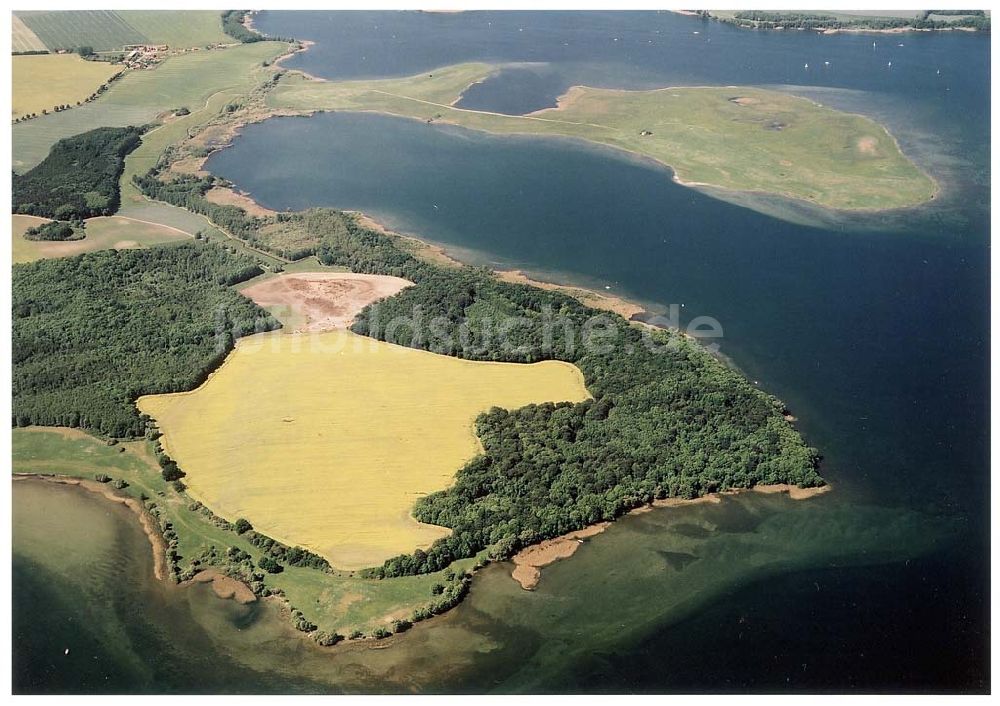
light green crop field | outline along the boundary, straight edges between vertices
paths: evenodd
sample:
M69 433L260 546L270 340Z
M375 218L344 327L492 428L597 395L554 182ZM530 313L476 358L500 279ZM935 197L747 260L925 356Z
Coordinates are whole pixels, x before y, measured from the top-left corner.
M18 11L15 16L15 36L18 36L18 23L22 25L37 37L43 47L52 50L89 46L98 51L117 50L128 44L166 44L172 49L200 47L216 43L234 43L233 39L223 33L221 23L221 12L216 10L192 11L128 10L117 11L99 10L80 10L76 11Z
M32 32L16 14L11 14L12 26L12 51L16 53L20 52L37 51L44 51L48 49L43 42Z
M71 110L45 116L18 124L13 126L13 167L19 174L43 160L53 144L60 139L99 127L115 127L146 124L167 111L184 106L193 111L200 110L213 95L228 90L236 94L253 86L258 79L255 67L278 56L288 45L278 42L260 42L207 51L198 51L170 57L154 70L131 72L115 83L97 100Z
M146 43L146 37L130 25L115 12L107 10L75 10L73 11L20 11L16 14L24 23L45 45L49 50L70 49L82 46L90 46L96 51L118 49L127 44Z
M201 47L217 43L235 43L234 39L222 32L221 11L215 10L198 11L194 10L175 11L171 10L119 10L116 14L155 44L167 44L171 49Z
M263 553L240 535L214 523L204 514L189 510L190 498L172 489L161 477L150 444L144 440L111 446L76 429L29 427L12 430L12 468L14 474L49 474L91 479L99 472L130 484L119 493L139 499L142 494L154 501L162 514L162 520L171 522L178 536L178 552L183 556L182 563L213 546L222 551L229 547L240 548L258 560ZM367 632L378 626L389 626L394 619L410 617L415 609L429 605L437 599L430 589L436 584L446 584L445 572L418 576L379 580L362 579L345 572L324 572L311 568L287 567L281 574L266 574L265 582L268 587L282 589L289 601L322 630L344 634L356 628ZM451 569L456 572L470 570L475 562L474 558L453 563Z
M73 241L35 241L24 239L23 234L28 228L43 223L49 219L14 214L12 218L12 254L14 263L30 262L40 259L64 257L105 249L135 249L190 240L189 234L156 223L139 221L118 216L92 218L86 221L85 238Z
M17 118L33 113L39 114L44 110L53 111L55 105L74 104L85 99L121 68L105 62L87 61L74 54L45 54L45 55L12 56L12 117Z
M845 113L787 93L747 87L690 87L635 91L574 87L560 99L560 106L519 117L453 107L466 87L491 75L501 68L484 64L460 64L405 78L322 83L295 74L287 78L267 97L271 106L303 110L372 111L504 134L534 134L580 138L653 159L672 168L679 182L786 196L834 209L884 209L914 206L933 198L936 183L902 154L896 142L883 126L864 116Z

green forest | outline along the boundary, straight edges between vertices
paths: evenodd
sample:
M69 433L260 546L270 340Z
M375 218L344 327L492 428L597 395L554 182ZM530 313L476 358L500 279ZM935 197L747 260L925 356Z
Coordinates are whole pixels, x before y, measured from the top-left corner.
M143 436L146 427L133 402L140 395L193 389L226 357L236 337L280 326L270 315L230 287L262 272L258 264L250 258L232 254L213 244L199 242L145 250L104 251L13 266L12 280L13 423L17 426L38 425L79 427L104 436L129 438Z
M79 220L96 216L113 215L120 203L119 179L123 170L125 157L140 144L143 128L126 127L122 128L100 128L61 140L54 145L46 159L23 175L14 174L12 180L12 209L17 213L63 220Z
M78 240L85 237L83 221L66 222L62 221L49 221L27 229L24 233L23 237L29 240L42 241L65 241Z
M583 371L593 400L577 404L541 405L510 411L496 409L480 417L476 426L486 452L457 473L455 486L417 501L414 514L419 520L452 528L454 533L425 551L393 558L367 575L385 577L430 572L489 547L495 557L504 557L531 543L618 516L653 499L671 497L691 498L715 491L781 482L809 487L824 484L817 472L819 456L784 419L784 406L679 333L642 330L618 316L594 310L561 293L500 281L488 269L445 267L420 260L401 248L396 238L359 225L351 216L329 209L313 209L307 220L319 231L315 253L322 264L342 266L356 272L400 276L417 284L362 311L353 328L356 333L403 345L470 359L521 362L555 359L573 362ZM198 210L213 219L218 215L235 234L257 233L264 221L250 217L237 207L212 205L203 198L211 180L187 177L168 183L161 182L155 169L135 181L148 196ZM579 339L596 316L602 321L600 347ZM516 321L501 340L496 336L497 322ZM282 214L283 220L306 219L303 214ZM266 249L269 243L251 235L253 243Z
M266 40L270 40L291 42L296 40L290 38L274 37L267 37L249 28L244 24L244 20L250 10L228 10L221 13L222 29L227 35L242 43L253 43Z
M355 218L329 208L282 216L285 222L300 219L318 233L317 259L355 272L403 276L417 285L363 310L353 328L356 333L403 345L471 359L522 362L556 359L573 362L582 370L593 399L581 403L531 405L517 410L492 409L476 421L485 452L458 471L453 487L418 500L414 512L419 520L451 528L454 532L425 551L396 557L366 573L377 578L431 572L488 548L494 557L505 557L529 544L617 516L660 497L691 498L716 491L776 483L815 486L824 484L817 471L820 457L784 418L784 406L680 333L644 329L558 292L503 282L487 269L443 266L414 257L394 237L359 225ZM139 395L192 389L225 358L235 337L279 326L272 317L228 287L261 272L256 261L198 241L181 246L122 252L109 251L15 266L13 279L14 423L79 426L109 436L138 436L146 430L132 403ZM259 229L262 223L234 206L205 205L205 180L186 178L165 185L154 170L135 181L148 196L184 206L201 206L209 217L238 236ZM495 336L497 323L515 322L503 337Z
M229 10L223 12L221 16L223 31L231 37L242 43L252 43L264 40L263 36L246 28L243 22L248 10Z
M152 169L144 175L134 175L133 181L147 197L175 205L204 216L236 237L257 248L269 251L282 258L296 260L315 254L325 234L343 231L345 218L342 213L329 209L312 209L291 213L281 213L264 217L251 216L237 206L214 203L204 196L210 189L226 183L213 176L182 175L167 182L159 180L160 169Z
M593 400L576 404L534 405L511 411L495 409L477 419L477 430L486 452L457 473L455 486L417 501L414 513L419 520L452 528L453 534L424 551L391 559L369 575L383 577L430 572L489 547L495 557L504 558L526 545L620 515L652 500L670 497L693 498L710 492L784 482L805 487L820 485L819 456L784 419L784 406L677 332L642 330L619 316L591 309L569 296L529 286L502 282L485 269L442 267L425 263L400 250L390 237L350 222L342 236L326 236L318 254L322 263L344 265L355 271L403 276L417 285L364 310L354 326L355 332L399 344L472 359L523 362L556 359L574 362L582 371ZM493 333L505 317L518 322L500 342ZM418 318L436 325L384 326L384 322ZM604 325L592 328L594 341L580 340L595 320Z

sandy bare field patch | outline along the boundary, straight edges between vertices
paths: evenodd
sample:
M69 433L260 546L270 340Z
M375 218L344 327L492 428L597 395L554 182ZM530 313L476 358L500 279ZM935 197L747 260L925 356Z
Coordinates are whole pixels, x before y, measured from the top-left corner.
M877 140L873 137L861 137L857 143L857 147L862 154L873 155L877 154Z
M349 273L290 273L267 280L243 289L242 293L261 306L273 310L277 309L276 316L282 320L281 310L289 312L295 324L287 326L292 333L315 332L348 328L362 308L374 302L391 296L414 283L398 277Z

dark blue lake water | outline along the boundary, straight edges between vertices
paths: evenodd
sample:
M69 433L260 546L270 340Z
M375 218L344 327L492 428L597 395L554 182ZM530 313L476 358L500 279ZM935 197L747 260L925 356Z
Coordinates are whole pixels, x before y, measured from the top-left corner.
M512 69L467 91L462 106L515 113L546 107L570 84L635 87L691 84L776 86L883 121L910 156L942 183L940 198L926 207L878 215L843 216L777 200L728 201L675 184L666 169L574 141L503 137L382 116L339 113L276 119L248 127L231 148L212 156L208 167L275 209L327 205L366 211L390 226L442 244L465 259L522 269L552 279L610 288L656 309L683 303L683 317L714 316L724 328L721 351L755 381L790 404L808 441L821 449L835 493L804 503L750 497L659 518L631 518L588 544L575 558L549 568L538 592L526 595L498 570L478 578L471 598L436 628L433 622L399 645L398 659L418 665L434 656L450 669L435 671L422 688L563 691L984 690L988 684L988 472L989 40L973 34L830 35L747 31L666 13L264 13L254 21L265 32L317 42L285 65L330 79L409 74L470 59L513 63ZM441 648L435 630L458 631L471 647L488 642L474 657ZM388 688L381 677L372 676L368 689Z

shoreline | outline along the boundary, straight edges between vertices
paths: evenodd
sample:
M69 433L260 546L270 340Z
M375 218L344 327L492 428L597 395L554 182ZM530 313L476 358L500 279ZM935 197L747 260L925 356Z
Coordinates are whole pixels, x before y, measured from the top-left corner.
M198 572L193 578L175 584L168 580L169 573L169 563L167 559L167 544L155 519L137 499L119 494L109 485L93 480L64 475L54 474L14 472L12 476L12 482L39 482L76 487L113 503L125 506L135 515L150 544L153 556L153 571L155 579L165 584L185 588L198 584L211 583L214 595L220 599L236 601L239 605L246 605L258 601L257 597L246 583L222 573L217 567L210 566Z
M554 563L572 557L587 539L604 532L618 520L600 522L524 548L510 559L514 566L510 577L526 591L534 591L541 579L541 569ZM645 514L657 509L721 503L723 497L754 493L768 495L787 494L792 501L803 501L831 491L832 487L829 483L823 486L804 488L787 484L758 485L751 488L743 488L707 494L693 499L677 498L666 498L636 507L622 516Z
M543 139L568 139L598 148L609 149L628 155L645 163L669 170L673 183L700 191L715 199L710 190L715 189L733 193L776 197L803 204L836 214L874 214L922 207L935 200L942 193L942 186L932 174L903 151L896 136L891 133L886 125L865 114L834 109L841 113L871 121L890 138L900 155L931 183L933 191L925 200L892 207L844 207L827 205L815 199L785 192L736 187L689 180L679 175L677 167L658 158L624 147L581 137L565 135L549 135L522 131L498 132L478 127L467 127L444 116L434 119L436 123L497 136L519 136ZM454 105L469 87L482 82L504 68L504 64L493 65L490 74L474 81L464 88L458 98L446 107L456 111L497 116L502 118L565 122L547 116L557 112L570 105L586 91L627 92L651 93L674 90L730 88L752 88L760 90L773 90L750 84L738 86L704 85L682 86L664 86L647 89L596 88L580 84L571 85L556 98L556 106L542 108L520 115L514 115L462 108ZM426 122L421 118L380 110L331 110L315 109L301 109L294 113L289 109L274 109L274 116L291 114L305 116L326 112L367 113ZM283 69L291 74L298 74L310 81L329 83L330 79L319 77L301 69ZM301 40L302 47L274 60L276 65L293 54L306 50L316 42ZM814 99L794 93L784 92L789 96L803 100L819 108L828 108ZM686 14L682 11L669 10L678 14Z
M666 10L670 12L683 16L709 20L732 26L740 29L756 31L773 31L792 32L801 31L829 35L841 33L876 34L900 34L912 32L942 32L953 31L976 32L989 32L989 30L978 29L971 27L961 27L951 26L932 28L921 28L909 26L886 28L845 27L841 28L802 27L762 27L755 25L742 24L735 20L711 14L711 10L705 11L709 14L703 14L699 11L689 10ZM857 19L863 19L858 14ZM787 10L777 12L791 12Z
M500 137L518 137L543 140L566 140L583 144L589 148L612 150L636 160L669 171L671 181L681 186L699 191L712 198L717 198L709 191L714 189L727 192L777 198L805 205L835 214L879 214L923 207L935 200L941 191L940 182L901 150L901 154L933 184L934 190L927 199L903 205L887 207L858 207L850 208L827 205L815 199L803 197L786 192L747 188L740 188L685 179L678 174L675 166L649 155L622 147L581 137L565 135L547 135L524 131L498 132L478 127L471 128L442 117L437 119L433 123ZM425 123L424 119L381 110L344 110L343 113L372 114ZM277 113L269 117L292 116L308 116L318 113L337 113L337 110L313 109L296 112ZM859 116L871 120L888 133L886 126L862 114L839 111L846 114ZM323 81L297 69L292 71L315 80ZM795 97L819 104L797 94L789 94ZM898 145L898 140L890 133L893 140ZM505 115L504 117L527 117ZM485 111L466 111L483 113Z
M659 329L664 327L654 326L634 317L652 313L640 304L619 296L607 294L584 286L548 282L530 277L520 270L502 270L490 268L500 280L546 289L557 290L577 299L586 305L618 314L636 326ZM605 522L578 530L563 537L551 539L533 546L538 548L548 542L565 544L556 551L561 555L543 562L537 561L539 552L544 552L548 547L535 551L536 559L529 562L522 560L523 570L529 577L538 574L533 583L539 582L541 568L555 561L571 557L583 540L606 530L613 523ZM308 116L318 111L281 109L262 105L257 110L221 123L226 139L214 147L209 154L196 161L200 169L210 154L230 146L233 139L245 125L281 116ZM427 241L417 236L394 232L363 212L343 209L347 213L352 214L360 224L394 236L411 244L423 256L453 266L468 266L463 262L449 254L444 247ZM221 598L232 598L240 602L240 598L252 593L246 585L213 569L207 569L182 585L211 582L215 594ZM800 489L796 487L768 486L766 490L756 489L743 489L729 493L757 491L768 493L786 492L794 499L803 499L830 490L830 485L815 489ZM717 494L691 500L669 499L633 509L634 513L647 512L654 508L701 502L721 502ZM259 204L248 194L236 188L227 188L235 199L268 210ZM299 47L291 48L273 62L277 64L295 53L308 50L314 43L302 40ZM152 534L147 531L155 553L160 546L165 563L165 544L159 532L154 530ZM631 154L641 159L650 158L626 150L594 143L597 148L608 148ZM118 496L103 489L96 492L119 502L126 502ZM319 80L298 69L281 69L289 72L302 74L311 80ZM70 479L69 484L82 485L85 481ZM144 510L131 507L142 519ZM164 450L169 452L167 439L162 439ZM208 376L205 382L211 379L218 369ZM385 643L378 648L391 646ZM346 639L344 643L356 642ZM197 138L197 134L186 139ZM680 334L689 337L682 330Z
M32 480L62 485L74 486L102 497L109 501L125 506L135 514L152 547L154 576L157 580L166 582L168 574L167 545L154 518L135 498L118 494L115 489L97 481L62 475L34 473L21 473L15 472L12 477L15 482L23 482Z
M899 153L933 185L933 191L927 200L907 205L888 207L863 207L847 208L824 205L816 200L793 195L785 192L738 188L686 179L679 174L675 166L654 157L629 149L583 138L568 137L563 139L579 140L585 143L622 152L644 163L650 163L661 169L665 168L670 171L672 181L681 186L694 189L714 198L710 190L780 198L809 205L836 214L872 214L920 208L937 199L942 192L942 185L929 171L909 157L900 144L898 139L885 124L866 114L832 108L843 114L871 121L880 128L891 141ZM555 112L573 104L586 90L597 90L613 92L656 92L685 89L712 89L720 87L711 85L671 86L648 89L597 89L580 84L574 84L556 98L556 106L552 108L543 108L524 115L511 117L538 117L547 112ZM778 90L787 95L807 102L818 108L829 108L815 99L783 90ZM517 134L557 139L561 136L546 136L533 133L497 133L476 128L468 128L495 135ZM724 86L733 89L748 88L763 90L775 90L753 85L733 86ZM371 111L391 116L396 114ZM456 125L443 119L442 123Z
M529 274L520 269L501 269L489 268L501 281L516 284L522 284L549 291L556 291L576 299L587 306L619 315L629 323L657 330L675 330L645 322L642 317L656 315L640 303L623 296L612 294L571 282L562 282L543 279ZM359 224L386 235L398 238L413 244L417 249L417 253L425 255L432 261L456 267L471 266L465 262L450 254L445 247L425 240L418 236L394 231L371 216L361 211L344 209L344 212L354 216ZM688 336L682 330L675 332Z
M258 598L246 584L223 573L215 567L210 567L200 571L191 578L178 585L182 587L188 587L197 584L210 584L216 597L225 600L233 600L242 606L256 602Z
M850 116L871 120L889 137L900 154L931 183L933 191L925 200L893 207L845 207L829 206L815 199L779 191L734 187L686 179L679 174L675 166L655 157L623 147L580 137L564 135L546 135L530 132L497 132L481 128L469 128L443 117L434 121L441 124L496 136L517 136L540 139L571 140L595 149L609 149L645 164L669 170L671 181L686 188L691 188L713 198L712 190L757 196L778 198L820 209L833 214L877 214L923 207L938 198L944 189L939 181L924 167L911 159L902 149L896 136L891 133L886 125L862 113L838 111ZM328 112L367 113L423 122L423 119L380 110L356 110L296 109L265 106L260 113L225 123L225 140L213 147L206 156L192 160L192 164L200 171L212 153L230 146L243 127L277 117L305 117ZM537 110L521 115L510 115L445 106L463 112L497 115L505 118L535 120L549 120L540 114L558 111L570 104L585 90L626 91L631 89L596 89L575 83L556 98L556 106ZM300 75L310 82L330 83L329 79L316 76L299 68L286 68L280 65L295 54L309 50L316 42L309 40L295 40L299 47L291 48L271 63L287 73ZM721 87L712 85L670 86L641 90L637 92L655 92L682 89L702 88L711 89ZM235 187L215 187L220 191L231 191L233 200L241 200L247 197L246 193ZM789 92L792 97L804 100L820 108L827 107L813 99ZM261 212L272 210L248 198ZM463 91L485 79L485 77L470 84ZM760 88L752 85L742 87Z

